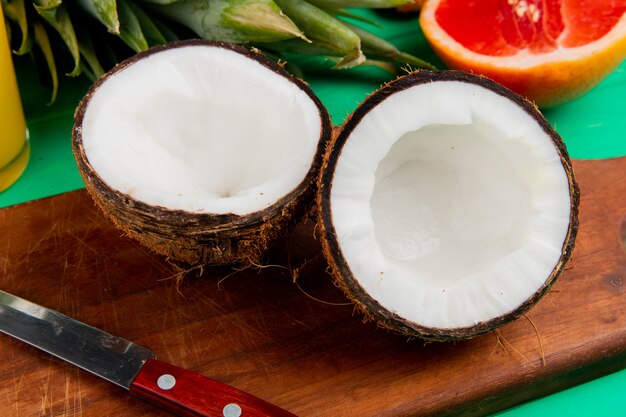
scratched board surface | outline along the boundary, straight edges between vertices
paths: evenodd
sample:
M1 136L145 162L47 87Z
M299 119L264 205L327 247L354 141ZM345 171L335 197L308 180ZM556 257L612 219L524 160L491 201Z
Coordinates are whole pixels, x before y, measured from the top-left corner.
M623 241L626 230L626 158L600 161L575 161L575 171L582 189L580 236L568 270L544 299L528 315L494 332L465 342L426 344L391 334L362 321L331 281L310 221L299 224L289 238L275 244L263 267L244 270L222 267L188 272L179 283L176 272L168 263L121 234L106 221L83 190L68 193L0 210L0 288L57 310L154 350L159 358L241 388L301 416L396 416L453 414L484 415L617 369L626 363L626 320L624 316L626 263ZM7 416L139 416L168 414L101 380L8 337L0 335L0 409Z

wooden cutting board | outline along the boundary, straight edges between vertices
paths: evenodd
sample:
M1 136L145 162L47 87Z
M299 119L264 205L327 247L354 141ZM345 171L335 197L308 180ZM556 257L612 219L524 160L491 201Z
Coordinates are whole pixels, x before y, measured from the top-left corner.
M601 161L574 161L582 194L579 236L571 263L554 288L528 315L495 332L461 343L426 343L390 334L371 323L365 324L331 282L310 222L298 225L292 236L276 245L263 267L239 271L225 266L187 273L182 282L176 282L176 272L167 262L122 235L105 220L82 190L0 210L0 288L44 305L150 348L162 359L238 387L302 416L394 416L455 414L484 415L625 367L626 363L626 253L624 249L626 230L626 158ZM103 381L9 337L0 334L0 408L2 416L168 416L164 412Z

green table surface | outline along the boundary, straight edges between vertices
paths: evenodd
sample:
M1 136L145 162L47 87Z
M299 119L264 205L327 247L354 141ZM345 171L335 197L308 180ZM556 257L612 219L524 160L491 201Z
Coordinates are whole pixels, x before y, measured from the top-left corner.
M15 63L31 141L31 159L22 177L11 187L0 194L0 208L77 189L84 188L71 152L71 133L74 109L90 85L86 79L61 79L59 98L53 105L46 105L50 92L41 83L30 61L25 58L16 58ZM604 81L584 96L572 102L544 111L544 115L562 136L572 157L582 159L600 159L626 155L626 61ZM499 413L500 417L543 416L626 416L626 370L624 370ZM378 68L360 68L339 71L329 70L314 58L299 58L294 61L303 68L306 80L328 109L335 124L340 124L367 95L393 77ZM377 21L382 27L370 29L389 40L397 46L443 67L434 55L421 33L415 16L401 17L387 13L362 12L367 16ZM60 72L70 71L61 67Z

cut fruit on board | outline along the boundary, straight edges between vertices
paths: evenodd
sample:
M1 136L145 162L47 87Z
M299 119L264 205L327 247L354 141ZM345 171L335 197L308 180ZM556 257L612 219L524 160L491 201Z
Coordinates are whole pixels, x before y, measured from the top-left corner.
M571 100L582 95L597 84L619 65L626 56L626 0L483 0L479 2L459 0L429 0L424 4L420 17L420 23L425 35L437 54L449 67L468 71L487 76L532 100L540 107L547 107Z
M163 354L162 358L245 389L302 417L482 416L626 367L626 277L624 241L626 218L626 158L603 160L573 160L574 170L581 187L580 229L570 266L550 293L533 309L528 318L520 318L495 333L452 344L413 342L363 323L350 305L335 305L346 301L340 291L327 280L326 263L320 256L304 264L321 250L313 235L314 222L300 223L293 234L272 249L269 261L277 265L303 266L296 282L306 293L326 303L307 297L293 282L291 271L279 267L237 271L221 267L205 268L203 277L188 276L179 286L173 281L173 269L160 257L122 234L102 216L84 189L0 210L0 287L117 334ZM0 337L0 416L40 416L44 405L47 415L79 414L102 417L173 417L146 402L139 401L106 382L5 337ZM606 387L599 391L612 406L624 402L619 387ZM582 415L597 415L598 402L581 405ZM515 412L516 417L540 414ZM590 396L581 389L575 395Z
M546 293L564 269L573 248L576 233L579 195L567 152L561 139L531 103L491 80L460 71L418 71L400 78L369 96L346 121L325 155L318 188L319 231L326 256L336 283L355 304L356 309L383 328L431 340L445 340L471 338L501 326L525 313Z
M193 266L237 262L257 263L272 241L285 233L293 219L303 214L314 193L315 182L331 127L327 111L307 85L261 54L233 44L200 40L187 40L156 47L133 56L100 78L82 100L76 112L73 134L73 148L79 170L91 195L107 216L128 235L173 261Z

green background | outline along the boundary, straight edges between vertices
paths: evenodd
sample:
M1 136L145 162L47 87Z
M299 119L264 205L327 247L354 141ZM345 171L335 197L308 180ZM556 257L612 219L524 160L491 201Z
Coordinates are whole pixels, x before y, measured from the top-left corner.
M74 109L90 84L84 79L61 79L59 98L53 105L46 105L51 91L42 85L30 61L25 58L16 58L15 63L31 140L31 157L28 167L18 182L0 195L0 208L81 188L83 184L75 165L70 143ZM544 115L562 136L573 158L590 159L607 158L626 155L626 61L600 84L584 96L572 102L544 111ZM626 370L616 373L500 413L499 417L544 416L626 416ZM391 78L389 74L377 68L361 68L339 71L328 70L328 65L315 58L294 58L293 62L302 67L306 80L328 109L335 124L340 124L351 111L369 94ZM387 13L362 12L379 23L382 27L369 29L405 50L441 66L421 34L415 16L401 17Z

